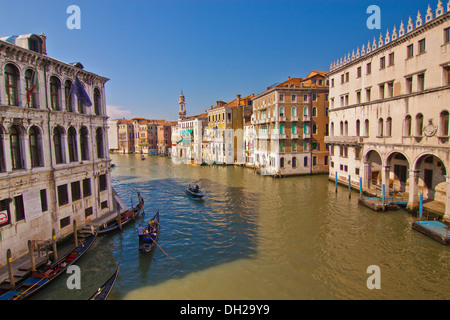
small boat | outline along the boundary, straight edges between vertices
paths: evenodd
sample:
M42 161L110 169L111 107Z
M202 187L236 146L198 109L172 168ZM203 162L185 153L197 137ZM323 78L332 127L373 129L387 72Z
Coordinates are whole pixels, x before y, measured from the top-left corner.
M141 156L141 160L145 160L145 156L142 154Z
M29 277L19 284L16 288L9 291L0 297L0 300L22 300L27 298L39 291L58 277L67 271L66 269L80 259L88 250L94 242L97 236L97 233L95 233L87 238L85 242L80 245L71 252L53 263L50 262L37 268L35 272L32 272L30 277Z
M88 299L91 300L107 300L108 297L111 291L112 290L118 276L119 270L119 265L117 265L116 269L112 276Z
M186 189L186 193L193 198L198 199L200 199L204 197L204 195L200 190L197 185L197 187L194 187L190 186Z
M153 220L155 227L155 228L154 232L147 235L145 235L141 238L139 239L138 250L144 253L148 253L152 251L152 250L157 244L157 242L160 230L159 215L159 211L158 211L152 220Z
M136 216L137 216L143 212L143 201L140 200L139 204L131 210L126 211L124 215L122 217L120 225L117 220L108 226L99 230L98 233L99 236L119 230L128 224L136 218Z

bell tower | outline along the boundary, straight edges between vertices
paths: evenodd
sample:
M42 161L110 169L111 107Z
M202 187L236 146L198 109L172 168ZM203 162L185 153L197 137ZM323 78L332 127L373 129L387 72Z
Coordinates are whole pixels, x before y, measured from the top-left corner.
M179 119L181 120L186 118L185 98L182 91L179 97Z

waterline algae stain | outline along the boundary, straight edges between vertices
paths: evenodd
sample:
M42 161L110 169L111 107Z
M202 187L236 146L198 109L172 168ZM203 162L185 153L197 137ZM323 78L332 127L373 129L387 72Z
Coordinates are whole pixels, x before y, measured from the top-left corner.
M80 263L82 291L65 289L65 278L54 285L51 293L42 293L37 298L83 299L96 290L101 276L105 277L113 271L116 264L120 262L121 272L109 299L159 300L242 299L250 300L337 299L450 299L448 288L450 264L450 249L410 229L413 217L404 211L377 213L359 205L355 196L349 199L346 187L336 194L334 184L329 182L326 176L317 176L276 179L259 176L249 169L231 166L206 166L174 165L169 158L148 157L144 164L138 155L110 155L115 166L112 170L112 184L127 205L139 190L145 201L145 216L119 233L101 238ZM139 223L146 223L156 212L160 211L161 229L158 243L165 253L158 248L148 255L138 254L136 230ZM188 184L198 184L206 195L201 203L191 199L184 193ZM372 290L367 287L370 265L379 267L377 283L381 289Z

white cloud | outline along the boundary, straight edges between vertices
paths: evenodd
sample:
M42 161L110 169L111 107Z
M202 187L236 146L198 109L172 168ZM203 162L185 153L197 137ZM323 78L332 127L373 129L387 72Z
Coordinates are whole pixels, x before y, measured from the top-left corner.
M107 115L108 115L110 119L127 118L131 116L132 112L129 110L124 109L124 107L118 106L107 105Z

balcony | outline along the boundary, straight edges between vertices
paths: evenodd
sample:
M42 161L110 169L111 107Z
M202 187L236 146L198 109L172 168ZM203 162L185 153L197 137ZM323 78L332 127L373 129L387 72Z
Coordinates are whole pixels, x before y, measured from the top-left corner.
M363 137L353 136L327 136L324 138L324 142L328 144L348 145L358 145L362 143L363 143Z
M303 115L303 122L310 122L311 120L311 116L307 115Z
M303 133L303 139L311 139L311 133Z
M286 116L281 116L280 114L279 121L280 122L286 122L287 121Z
M291 137L291 139L298 139L299 137L299 135L297 134L292 134Z
M297 116L292 116L291 121L294 122L298 122L299 121L299 117Z
M273 140L277 140L286 139L286 134L271 134L270 138Z

